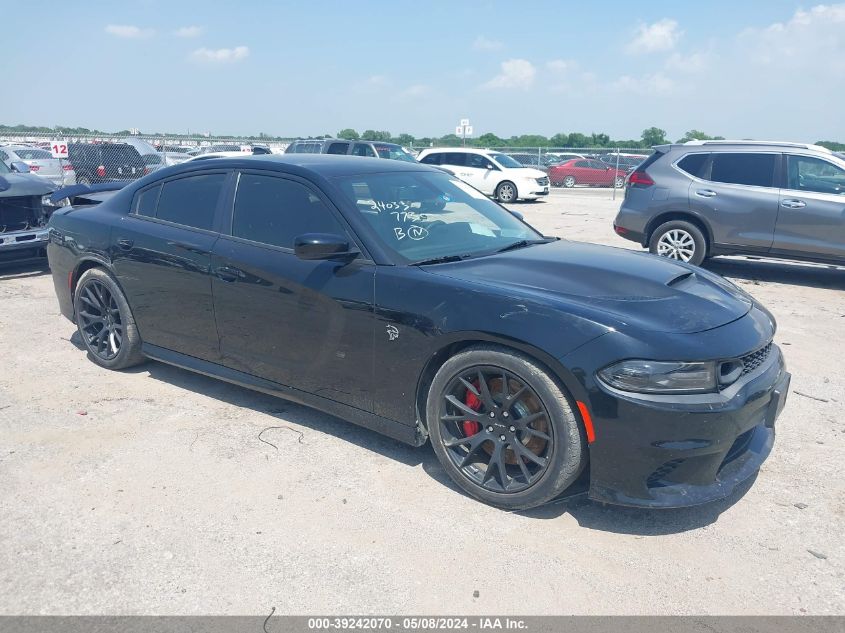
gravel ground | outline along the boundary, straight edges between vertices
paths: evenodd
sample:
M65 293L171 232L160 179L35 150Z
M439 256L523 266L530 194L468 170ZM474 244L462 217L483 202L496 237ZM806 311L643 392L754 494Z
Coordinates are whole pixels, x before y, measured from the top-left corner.
M845 270L738 258L709 263L710 268L742 285L772 310L781 325L777 337L793 373L792 392L779 424L776 447L754 483L727 500L694 509L652 512L606 507L586 501L553 504L531 512L505 513L466 498L449 482L429 447L414 449L313 410L153 362L121 374L100 369L84 357L74 326L59 315L49 273L32 267L0 270L0 614L223 614L276 613L655 614L845 614L845 477L844 360ZM554 191L547 201L515 205L531 223L550 235L637 248L612 234L611 221L618 206L607 190Z

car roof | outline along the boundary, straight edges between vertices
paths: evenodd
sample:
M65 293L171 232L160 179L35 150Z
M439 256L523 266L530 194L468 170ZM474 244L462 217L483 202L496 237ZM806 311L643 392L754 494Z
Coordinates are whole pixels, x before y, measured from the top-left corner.
M698 147L705 146L713 148L764 148L768 147L777 148L786 148L812 150L830 154L831 150L822 146L812 144L791 142L775 141L726 140L692 140L682 144L671 145L668 147Z
M398 161L388 161L383 159L342 155L292 153L290 154L275 154L247 155L200 160L187 161L169 169L168 173L173 174L178 173L182 170L189 171L201 166L262 169L294 173L305 172L327 177L398 171L424 171L443 174L441 170L421 164Z
M426 153L441 152L473 153L480 153L484 154L495 153L504 153L498 150L477 148L455 147L440 147L438 148L428 148L422 151Z

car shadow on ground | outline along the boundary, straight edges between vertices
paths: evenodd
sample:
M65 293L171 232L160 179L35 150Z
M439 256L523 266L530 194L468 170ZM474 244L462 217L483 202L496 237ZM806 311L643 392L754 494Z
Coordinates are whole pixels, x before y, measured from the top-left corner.
M34 262L14 263L4 263L0 264L0 281L42 276L50 273L49 265L46 260L39 260Z
M839 267L821 264L808 264L796 262L787 262L779 260L761 260L749 258L733 258L729 259L713 258L704 263L705 268L724 277L742 279L753 282L766 282L801 285L824 289L845 290L845 267Z

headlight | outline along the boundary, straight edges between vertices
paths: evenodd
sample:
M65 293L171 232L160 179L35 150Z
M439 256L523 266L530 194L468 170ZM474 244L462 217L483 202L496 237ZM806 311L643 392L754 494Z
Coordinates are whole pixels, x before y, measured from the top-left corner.
M51 201L51 194L47 194L41 197L41 201L42 207L53 209L59 207L65 206L70 203L67 198L60 199L58 202Z
M671 394L715 392L717 388L716 362L664 362L644 360L625 360L610 366L598 372L599 377L607 384L621 390L640 393Z

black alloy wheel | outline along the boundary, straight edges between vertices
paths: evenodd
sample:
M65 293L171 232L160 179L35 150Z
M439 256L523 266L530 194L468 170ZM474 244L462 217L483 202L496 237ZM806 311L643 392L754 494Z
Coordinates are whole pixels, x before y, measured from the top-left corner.
M118 284L103 268L92 268L85 272L78 281L74 295L74 305L76 321L79 333L91 359L98 365L112 369L121 369L143 362L144 358L140 350L141 342L139 334L127 302Z
M555 440L548 413L535 391L515 374L499 367L485 366L471 368L455 377L445 391L440 426L442 441L452 462L470 481L487 490L500 493L517 492L527 489L541 478L548 467Z
M557 379L530 357L514 350L493 345L479 346L460 351L445 362L435 376L429 389L426 405L426 421L434 451L450 478L470 495L494 506L514 510L536 507L558 496L575 481L586 463L587 450L585 433Z

